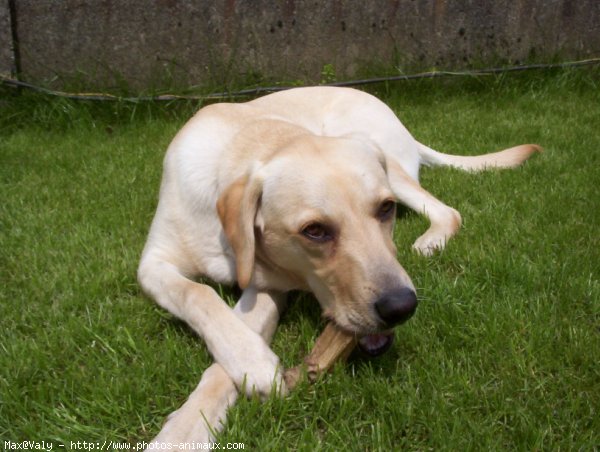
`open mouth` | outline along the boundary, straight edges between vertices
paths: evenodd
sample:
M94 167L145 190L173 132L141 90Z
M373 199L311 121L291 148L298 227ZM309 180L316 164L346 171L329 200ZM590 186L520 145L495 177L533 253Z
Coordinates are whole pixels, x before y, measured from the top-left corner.
M363 337L359 339L358 344L361 351L370 357L375 357L381 355L387 351L391 346L393 342L394 336L393 332L384 332L386 333L371 334Z

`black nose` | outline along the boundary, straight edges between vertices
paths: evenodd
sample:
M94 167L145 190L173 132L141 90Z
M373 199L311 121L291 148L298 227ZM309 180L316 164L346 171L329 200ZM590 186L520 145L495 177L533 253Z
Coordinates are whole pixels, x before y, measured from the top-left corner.
M375 308L381 320L388 326L393 326L405 322L415 313L418 302L415 292L412 289L406 288L385 292L375 303Z

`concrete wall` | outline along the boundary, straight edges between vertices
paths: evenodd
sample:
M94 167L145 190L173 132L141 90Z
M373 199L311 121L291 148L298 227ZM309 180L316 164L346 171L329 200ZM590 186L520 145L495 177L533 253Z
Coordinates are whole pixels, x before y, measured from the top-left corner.
M332 65L338 78L355 77L368 65L397 66L404 70L435 67L449 69L495 64L546 60L557 57L571 59L600 55L600 2L595 0L229 0L0 0L0 71L8 67L5 54L8 44L3 25L8 2L13 4L21 76L25 81L53 81L55 86L79 80L85 86L112 88L122 85L139 90L176 85L220 85L238 78L318 82L324 65Z
M0 76L8 77L15 73L14 51L13 47L12 30L9 5L7 0L0 0Z

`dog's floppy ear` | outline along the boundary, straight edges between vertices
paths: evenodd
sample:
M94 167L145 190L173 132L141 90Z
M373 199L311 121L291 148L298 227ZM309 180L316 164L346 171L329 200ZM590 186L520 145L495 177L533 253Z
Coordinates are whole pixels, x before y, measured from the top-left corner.
M263 185L262 177L255 170L237 180L224 190L217 202L217 211L227 239L235 254L238 285L243 289L249 285L253 272L255 256L255 245L254 224L257 213Z

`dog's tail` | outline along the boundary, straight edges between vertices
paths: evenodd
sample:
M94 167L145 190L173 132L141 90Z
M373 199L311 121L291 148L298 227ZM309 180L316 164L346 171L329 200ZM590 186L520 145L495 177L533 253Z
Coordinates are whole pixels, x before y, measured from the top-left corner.
M535 144L525 144L506 149L501 151L475 156L460 156L441 153L419 143L419 150L422 164L430 166L450 166L464 170L473 172L496 168L512 168L518 166L528 159L532 154L543 151L541 147Z

